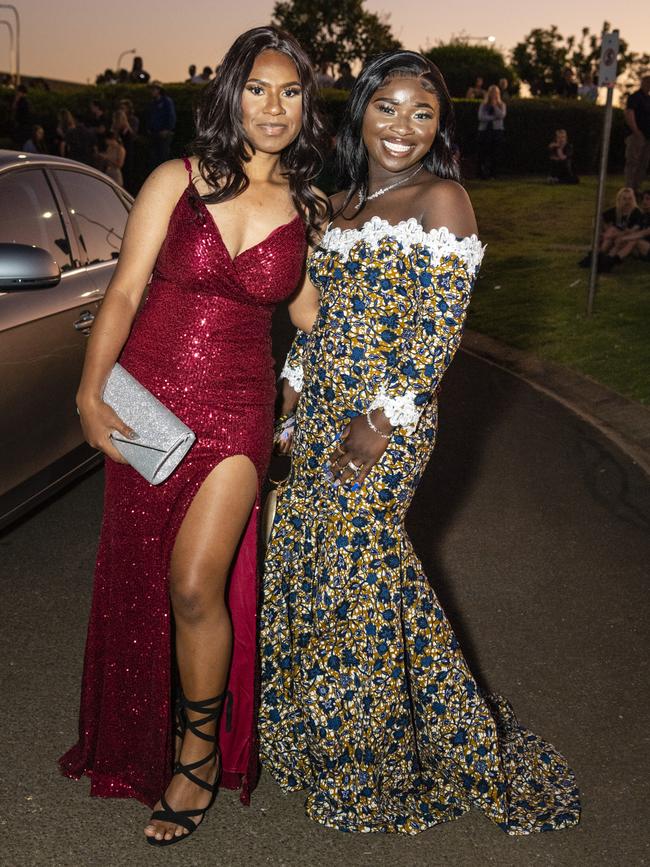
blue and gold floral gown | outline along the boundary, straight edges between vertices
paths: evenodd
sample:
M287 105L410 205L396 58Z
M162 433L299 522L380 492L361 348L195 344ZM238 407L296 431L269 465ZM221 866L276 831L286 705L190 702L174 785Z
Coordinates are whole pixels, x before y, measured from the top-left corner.
M510 834L559 829L579 820L579 800L573 773L553 747L519 725L508 703L499 696L481 696L452 631L404 531L405 514L434 447L437 423L436 389L459 344L467 307L483 250L476 236L458 239L444 228L425 232L414 218L394 226L376 217L359 229L329 229L308 263L310 278L321 291L321 307L314 330L296 339L283 373L301 394L290 479L280 498L265 564L260 640L262 684L259 726L262 762L285 790L307 790L307 815L325 825L347 831L395 831L413 834L477 807ZM396 428L385 452L358 492L334 486L324 476L324 462L348 419L380 406Z

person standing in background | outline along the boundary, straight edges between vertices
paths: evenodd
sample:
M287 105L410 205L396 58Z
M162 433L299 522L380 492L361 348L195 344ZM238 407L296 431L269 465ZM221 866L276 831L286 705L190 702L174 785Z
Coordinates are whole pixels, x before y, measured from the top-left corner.
M125 148L118 138L114 131L110 128L104 136L99 137L98 142L98 155L102 164L102 171L118 184L123 187L123 179L122 168L125 162L126 152Z
M330 65L327 61L323 61L319 65L316 75L316 81L317 85L320 89L327 88L333 88L335 85L335 80L330 73Z
M167 95L159 82L153 82L151 88L152 98L149 111L149 133L151 144L152 159L154 168L169 159L172 141L176 124L176 113L173 100Z
M21 147L30 134L33 123L31 108L27 95L27 87L21 84L17 86L12 109L12 116L14 131L14 140L17 146Z
M469 87L466 93L466 99L482 99L485 95L486 92L483 86L484 82L483 78L479 76L476 76L474 85Z
M192 84L205 84L209 82L212 75L212 68L206 65L203 68L201 73L194 75L191 81Z
M505 136L504 127L504 119L506 115L506 106L501 99L498 85L491 85L478 109L478 144L479 174L482 179L496 178L500 158Z
M339 76L334 85L335 89L350 90L354 84L356 80L355 76L352 73L351 67L349 63L345 61L339 64Z
M511 99L511 94L509 90L509 82L506 77L499 79L498 85L502 102L507 102Z
M113 113L111 129L115 134L118 141L124 147L124 159L122 167L123 185L130 193L134 194L133 184L134 178L134 158L135 136L130 124L126 111L119 109Z
M625 186L631 188L638 194L647 172L650 161L650 75L644 75L641 80L639 89L628 97L625 112L625 121L631 132L626 141L625 158Z
M133 102L129 99L121 99L118 104L118 109L122 110L126 113L129 125L134 135L137 136L140 128L140 121L134 110Z
M99 100L94 99L90 101L89 110L85 123L86 128L93 133L95 139L97 140L106 134L110 126L109 117L102 104Z
M59 155L71 159L93 166L95 165L94 144L94 135L84 125L77 122L73 114L68 109L62 109L58 115L58 125L57 130Z
M574 76L573 70L569 67L565 67L562 74L562 78L556 90L558 96L569 99L578 98L578 86Z
M588 73L582 77L582 83L578 88L578 98L582 101L594 104L597 102L598 92L598 88L594 82L592 74Z

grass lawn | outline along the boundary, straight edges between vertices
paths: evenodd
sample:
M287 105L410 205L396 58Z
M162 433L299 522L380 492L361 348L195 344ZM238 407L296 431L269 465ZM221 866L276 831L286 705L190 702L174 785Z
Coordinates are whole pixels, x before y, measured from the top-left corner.
M599 275L593 317L585 317L589 271L576 265L589 248L596 197L596 178L583 178L579 186L548 186L541 177L519 177L490 181L471 180L466 184L476 211L482 241L488 245L469 315L467 326L509 344L570 367L639 402L650 404L650 263L630 259L612 273ZM623 185L622 177L609 178L605 207L612 206L616 190Z

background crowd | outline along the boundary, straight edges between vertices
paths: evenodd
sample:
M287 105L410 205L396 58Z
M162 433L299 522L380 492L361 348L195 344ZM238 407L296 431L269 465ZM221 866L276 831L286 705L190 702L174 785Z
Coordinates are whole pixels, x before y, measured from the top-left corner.
M109 105L98 99L90 99L85 114L64 109L58 111L56 130L48 135L31 108L28 89L24 84L16 87L11 114L14 147L29 152L51 153L77 160L100 169L134 195L140 183L133 170L136 140L146 146L150 170L171 157L176 123L176 106L160 82L151 80L141 57L134 57L131 71L121 70L116 73L108 69L97 78L98 83L111 84L118 83L147 84L151 90L147 110L136 115L131 99L119 98ZM598 252L598 269L607 271L621 264L632 255L649 261L650 228L648 224L649 193L641 190L650 166L650 75L643 75L638 88L627 97L624 112L627 135L625 147L625 188L619 191L615 205L603 214L603 234ZM498 179L508 162L508 107L514 98L508 78L502 76L491 84L487 75L476 75L464 94L466 99L478 101L475 136L476 161L463 164L465 174L476 174L484 180ZM547 183L577 185L574 148L566 128L549 129ZM593 104L597 101L598 91L592 72L582 73L579 83L572 68L566 66L555 88L556 96ZM316 78L319 88L348 91L355 81L350 62L344 61L337 64L324 61L316 65ZM190 64L185 84L203 86L218 74L218 64L214 67ZM327 164L322 182L328 186L332 167ZM456 156L461 161L464 155L456 147Z
M42 124L38 123L30 104L27 87L21 84L16 89L12 112L14 140L17 149L30 153L48 153L76 160L103 171L133 195L138 191L134 170L135 143L138 137L147 141L151 169L170 158L176 123L176 112L174 102L159 82L150 83L150 102L143 117L137 116L131 99L121 98L109 105L98 99L91 99L84 114L76 113L66 108L58 112L56 130L48 137ZM141 72L148 79L148 72Z

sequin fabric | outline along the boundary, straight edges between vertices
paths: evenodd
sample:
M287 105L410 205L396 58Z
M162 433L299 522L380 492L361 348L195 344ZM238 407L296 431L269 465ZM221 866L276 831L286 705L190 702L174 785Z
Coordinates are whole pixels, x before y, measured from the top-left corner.
M373 226L372 238L329 231L308 262L311 279L321 292L321 309L313 332L296 340L288 363L296 369L301 358L305 378L298 408L292 474L280 496L264 569L260 643L262 685L259 729L262 762L285 790L306 790L306 812L315 821L343 831L416 833L476 808L512 835L563 828L577 823L580 809L575 779L564 758L548 743L519 725L508 702L500 696L482 696L406 533L403 519L434 447L438 418L435 391L458 346L482 247L477 243L452 243L448 233L426 237L419 226ZM411 395L421 414L413 431L397 427L386 450L358 493L330 484L322 467L346 421L367 409L377 394Z
M171 216L167 235L159 254L148 296L120 358L121 364L196 433L198 439L178 469L157 488L149 484L130 467L107 461L103 524L97 560L83 676L78 743L59 761L64 774L76 778L86 773L91 779L91 794L104 797L133 797L151 806L158 800L171 778L173 745L171 712L172 682L170 607L167 575L173 542L190 503L210 471L227 456L244 454L255 464L260 481L266 472L272 441L275 383L270 336L271 311L294 291L303 271L306 246L304 226L298 217L271 233L263 242L231 259L214 221L190 182ZM231 574L228 600L234 631L233 657L228 688L233 695L232 716L223 715L219 739L223 763L222 785L241 789L244 803L257 779L257 752L254 732L257 604L257 503L249 522Z

